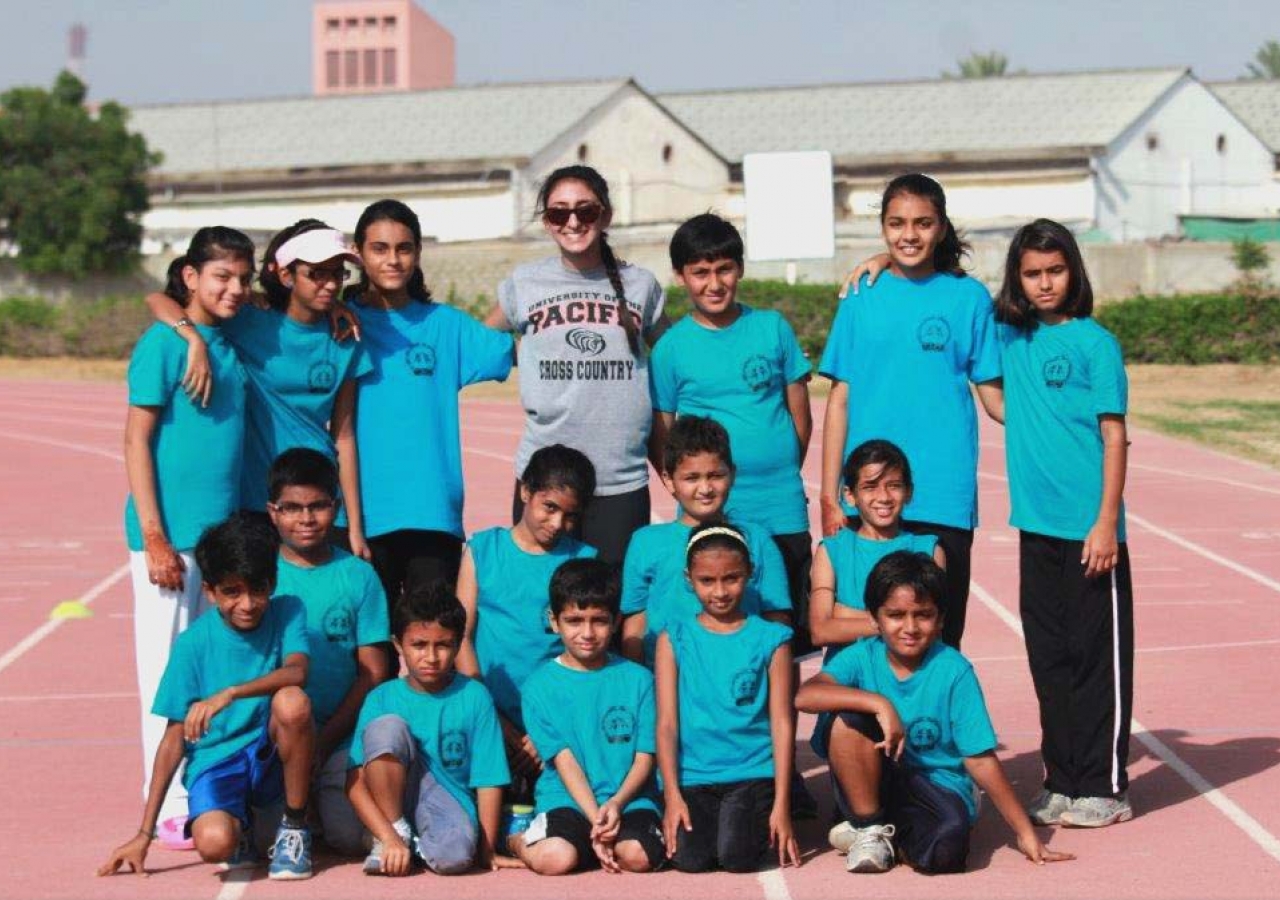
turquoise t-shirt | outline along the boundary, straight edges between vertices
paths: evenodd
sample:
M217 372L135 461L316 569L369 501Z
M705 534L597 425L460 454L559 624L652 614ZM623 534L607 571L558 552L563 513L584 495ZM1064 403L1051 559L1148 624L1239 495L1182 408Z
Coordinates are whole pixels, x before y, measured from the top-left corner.
M381 582L371 564L335 546L329 561L314 567L303 567L279 558L276 597L288 596L299 599L306 611L310 664L306 689L317 725L322 726L333 714L351 689L357 674L356 654L357 648L390 641L387 605Z
M882 695L892 702L907 735L901 764L924 773L933 782L963 797L972 822L978 813L976 788L964 765L964 759L996 749L997 741L977 676L970 662L958 651L936 640L928 650L918 670L902 680L891 670L885 641L878 636L854 642L824 664L822 672L841 684ZM813 733L812 748L824 759L827 755L825 718L829 722L831 713L824 713Z
M903 532L894 538L882 541L863 538L850 528L843 528L834 535L824 538L821 543L826 549L835 577L835 602L850 608L865 611L865 590L867 577L878 562L890 553L901 550L923 553L932 556L938 541L936 536L924 534L919 535ZM845 645L828 645L825 658L829 659Z
M333 460L337 457L328 428L336 396L345 381L365 374L371 367L358 342L351 340L339 343L332 339L327 318L310 326L299 323L280 312L247 305L224 328L248 375L248 398L240 502L243 509L265 510L267 499L267 475L271 464L282 451L295 447L307 447L324 453Z
M740 629L726 634L709 631L695 618L671 623L667 630L678 669L680 779L681 787L724 783L774 777L773 748L768 706L769 679L768 670L775 651L792 637L792 628L749 615Z
M822 375L848 384L848 428L842 459L861 442L874 438L889 439L903 450L910 461L915 487L913 499L904 512L904 518L970 530L977 525L977 495L978 429L970 384L991 381L1002 376L991 300L985 288L974 278L937 274L916 282L884 272L871 288L862 283L859 294L851 294L840 303L819 368Z
M545 766L536 786L535 802L538 813L562 807L581 809L568 792L553 763L555 756L568 748L586 776L598 805L615 795L633 766L637 753L656 754L655 724L656 717L652 674L644 667L612 655L601 669L590 671L571 668L554 659L539 666L524 683L522 698L525 724ZM648 785L627 804L624 811L643 809L657 811L655 784L651 775Z
M242 446L245 429L246 375L220 328L195 326L207 344L209 363L216 386L207 408L188 397L180 385L186 368L187 344L170 327L158 322L146 330L133 349L127 376L130 406L162 408L151 439L156 495L163 526L172 546L181 552L193 549L203 531L238 509ZM125 502L125 531L129 550L143 550L142 534L132 495Z
M1010 524L1022 530L1069 540L1084 540L1096 520L1102 499L1103 447L1099 416L1105 414L1126 415L1128 386L1119 342L1092 318L1076 318L1051 326L1041 324L1027 332L1002 324L999 329L1005 380L1006 456L1011 498ZM1122 504L1117 528L1119 541L1126 541L1125 518Z
M474 823L478 819L474 789L508 785L510 778L501 732L491 698L481 684L456 672L450 684L437 693L415 690L403 678L385 682L369 693L362 707L350 746L349 767L359 767L365 764L363 740L364 731L372 721L383 715L395 715L405 721L431 774L466 810Z
M644 661L652 668L657 637L672 621L691 618L701 612L701 606L685 575L688 541L694 527L677 522L648 525L633 533L624 562L621 610L624 616L645 612ZM756 525L735 523L746 537L753 569L742 600L742 610L749 615L792 610L784 563L777 546L766 530Z
M228 625L216 609L204 614L176 639L150 711L171 721L183 722L191 705L229 687L258 679L280 668L289 655L308 652L305 613L300 603L293 597L273 597L256 629L242 632ZM189 788L204 771L249 746L262 736L269 723L271 696L238 699L211 719L210 729L198 742L186 744L186 765L183 783Z
M477 382L507 379L513 360L513 337L486 327L459 310L438 304L415 301L400 309L387 311L358 306L364 350L372 366L360 376L356 426L366 536L372 537L404 529L433 530L463 536L462 516L464 493L460 438L458 391Z
M499 712L523 730L520 692L525 680L538 665L558 655L562 648L560 638L551 629L549 614L549 586L552 575L561 564L571 559L596 556L597 550L568 536L563 536L550 552L543 554L527 553L516 545L508 528L495 527L472 535L469 544L475 568L478 588L474 643L481 676Z
M787 386L810 376L810 365L788 321L777 310L755 310L739 304L741 315L724 329L707 328L686 315L665 334L654 347L650 367L654 409L669 413L712 417L727 429L737 473L725 514L734 521L757 521L772 534L789 534L807 531L809 526L804 488L800 472L800 446L786 400Z

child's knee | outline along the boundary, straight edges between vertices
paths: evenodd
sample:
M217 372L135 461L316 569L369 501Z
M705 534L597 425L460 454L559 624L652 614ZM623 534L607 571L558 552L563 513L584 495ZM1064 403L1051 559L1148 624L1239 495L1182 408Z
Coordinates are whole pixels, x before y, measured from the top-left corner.
M370 760L386 756L392 757L406 765L411 762L415 751L414 739L405 720L395 714L387 714L378 717L369 722L362 735L365 759Z
M273 694L271 705L271 715L277 726L292 730L308 728L312 726L312 712L310 700L302 689L297 687L285 687Z
M907 854L909 861L916 870L925 874L946 874L963 872L966 868L970 845L970 832L967 823L956 823L948 822L937 829L931 836L927 846L918 850L914 855L909 850Z
M526 847L526 856L525 861L529 868L540 875L555 876L569 874L578 866L578 852L568 841L558 838L546 838L536 844Z
M194 845L202 860L209 863L223 862L234 854L240 839L240 823L232 816L222 811L213 811L201 815L192 823L191 834Z
M426 863L431 870L440 875L451 875L464 873L473 866L476 853L477 836L471 829L452 827L431 829L420 836L420 851Z
M763 848L757 847L739 847L726 849L720 858L721 868L730 873L748 873L756 871L763 855Z
M630 839L618 842L614 847L615 858L620 868L629 872L638 873L650 871L653 867L647 852L639 840Z

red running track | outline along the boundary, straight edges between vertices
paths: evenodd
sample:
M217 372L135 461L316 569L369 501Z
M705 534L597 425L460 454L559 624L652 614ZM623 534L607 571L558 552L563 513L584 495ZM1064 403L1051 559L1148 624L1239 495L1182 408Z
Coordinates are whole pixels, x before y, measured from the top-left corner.
M126 898L414 897L439 890L460 898L602 897L811 898L869 892L896 897L1245 897L1274 896L1280 875L1280 712L1273 662L1280 646L1280 473L1146 432L1134 433L1128 492L1138 645L1131 796L1138 818L1103 831L1044 830L1053 847L1078 853L1078 861L1036 869L1020 857L1004 824L989 804L976 827L970 873L929 879L902 868L870 881L847 875L818 823L800 823L805 866L750 875L583 875L546 880L525 872L479 873L441 883L428 874L398 881L365 878L353 864L320 856L316 877L303 885L223 877L189 853L151 851L152 877L95 879L93 869L137 826L141 801L129 592L120 522L125 483L121 461L124 391L110 384L4 381L0 400L0 686L0 764L6 796L0 821L6 897ZM1036 706L1017 627L1016 534L1004 524L1007 509L999 428L984 428L981 488L984 523L974 547L974 590L965 647L979 672L1002 743L1001 756L1020 796L1027 800L1039 786ZM463 409L469 531L507 521L521 414L517 401L469 400ZM56 603L76 597L92 604L93 618L49 624L48 613ZM826 774L802 744L801 763L825 806ZM816 495L818 453L814 449L805 473ZM657 488L655 511L667 516L672 504Z

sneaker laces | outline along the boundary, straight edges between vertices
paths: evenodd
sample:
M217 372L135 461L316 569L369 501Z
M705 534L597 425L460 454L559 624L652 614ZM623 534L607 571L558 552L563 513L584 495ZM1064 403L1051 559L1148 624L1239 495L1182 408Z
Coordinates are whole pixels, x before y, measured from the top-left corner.
M273 845L271 853L273 859L277 859L277 852L287 863L296 864L301 860L306 851L306 842L302 829L284 828Z
M896 834L896 827L892 824L881 824L868 826L854 829L853 842L850 848L851 855L854 851L869 852L879 851L884 845L892 853L891 839Z

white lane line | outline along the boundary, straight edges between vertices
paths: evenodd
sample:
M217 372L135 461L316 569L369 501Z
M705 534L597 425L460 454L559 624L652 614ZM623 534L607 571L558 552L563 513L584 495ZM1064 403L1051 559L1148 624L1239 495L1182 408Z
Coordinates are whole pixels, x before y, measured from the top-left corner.
M252 879L254 874L252 870L242 870L229 871L223 875L221 888L215 896L215 900L239 900L244 894Z
M81 419L34 415L25 413L0 410L0 418L12 419L26 423L37 423L65 425L100 430L122 431L122 427L120 422L107 423Z
M53 619L43 623L0 657L0 672L2 672L60 627L67 619ZM129 574L130 566L126 563L94 585L80 597L79 601L85 605L90 605L100 596Z
M1265 852L1280 863L1280 841L1247 812L1215 787L1196 770L1182 759L1135 718L1131 718L1131 736L1140 742L1185 780L1193 790L1219 810L1225 817L1239 828ZM1020 620L977 583L972 582L972 592L992 613L1020 636L1023 634Z
M1218 476L1196 473L1193 478L1198 482L1213 482L1274 495L1280 495L1280 489ZM1177 476L1183 479L1190 477L1185 471L1143 464L1138 464L1130 462L1129 469Z
M92 701L122 699L137 699L138 695L136 692L79 693L51 694L15 695L0 695L0 702L33 702L56 701Z
M762 887L765 900L793 900L784 877L784 870L777 868L762 871L757 874L757 880Z
M18 434L0 431L0 438L28 442L99 456L119 462L124 462L122 453L105 450L99 447L24 434Z
M509 463L513 462L513 457L509 455L501 454L463 445L461 449L463 452Z
M1280 592L1280 582L1242 564L1236 562L1209 549L1158 526L1146 519L1131 512L1127 512L1127 519L1148 531L1175 544L1240 574L1276 592Z

